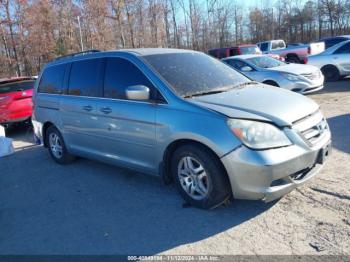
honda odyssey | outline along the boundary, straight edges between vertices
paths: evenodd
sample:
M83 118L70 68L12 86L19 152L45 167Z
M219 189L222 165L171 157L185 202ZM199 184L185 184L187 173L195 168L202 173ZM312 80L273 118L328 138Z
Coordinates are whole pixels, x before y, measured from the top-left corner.
M281 197L313 177L323 165L330 151L331 134L326 121L318 106L314 101L299 94L275 87L254 82L218 60L202 53L188 50L164 49L133 49L107 52L90 51L59 58L47 64L35 86L33 124L37 140L47 147L53 159L60 164L69 164L77 156L93 159L160 176L168 183L174 181L182 197L191 205L203 208L214 208L230 198L270 201Z

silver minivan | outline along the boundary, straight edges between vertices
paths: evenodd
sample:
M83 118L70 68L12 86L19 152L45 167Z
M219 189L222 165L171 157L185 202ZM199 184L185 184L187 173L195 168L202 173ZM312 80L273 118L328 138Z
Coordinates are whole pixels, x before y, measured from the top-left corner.
M147 173L161 176L166 183L174 181L182 197L191 205L203 208L214 208L230 198L270 201L283 196L315 175L323 165L330 151L331 135L326 121L317 104L310 99L292 92L252 81L223 63L202 53L188 50L164 49L132 49L128 50L102 52L94 51L75 54L57 59L47 64L37 81L33 98L34 103L33 124L37 141L47 147L53 159L60 164L70 163L77 156L98 160Z

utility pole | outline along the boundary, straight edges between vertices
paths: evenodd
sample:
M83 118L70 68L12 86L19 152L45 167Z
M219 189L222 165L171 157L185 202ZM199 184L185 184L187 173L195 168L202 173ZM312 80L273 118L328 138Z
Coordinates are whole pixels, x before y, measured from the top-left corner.
M79 29L80 41L81 51L84 51L83 41L82 34L80 19L80 16L77 16L77 18Z

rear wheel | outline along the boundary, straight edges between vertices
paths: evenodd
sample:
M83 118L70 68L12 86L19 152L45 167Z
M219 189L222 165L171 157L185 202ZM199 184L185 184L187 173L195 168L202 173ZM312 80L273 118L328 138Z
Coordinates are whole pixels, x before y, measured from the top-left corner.
M298 63L300 64L301 62L298 56L294 55L291 55L286 57L286 61L290 63Z
M323 74L325 77L326 81L336 81L340 79L340 75L339 71L335 66L331 65L327 65L323 67L322 66L321 70Z
M231 195L230 183L224 169L216 156L206 148L194 145L185 145L187 146L182 146L175 151L172 159L171 166L172 174L178 190L185 201L193 206L205 209L214 208L224 203Z
M57 163L62 164L62 165L71 163L75 158L75 157L68 152L61 134L56 127L52 126L51 126L47 129L46 134L46 144L48 147L49 152L51 156Z

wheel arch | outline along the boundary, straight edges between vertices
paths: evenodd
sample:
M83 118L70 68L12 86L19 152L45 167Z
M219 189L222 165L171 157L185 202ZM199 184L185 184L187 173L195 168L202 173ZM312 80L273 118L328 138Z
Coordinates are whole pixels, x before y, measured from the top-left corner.
M287 61L292 58L296 58L299 62L301 61L299 56L297 55L299 54L293 53L289 53L285 55L285 57L286 61Z
M262 83L270 85L272 85L268 83L272 83L273 86L280 87L280 86L275 80L269 79L265 79Z
M174 152L179 148L184 145L194 145L203 148L209 152L215 157L216 157L227 177L229 179L226 169L220 159L220 157L217 152L214 151L211 147L204 143L200 141L193 139L181 138L171 142L165 149L163 154L163 158L160 170L161 175L165 184L169 184L173 182L173 180L171 174L171 157Z
M48 121L44 123L42 129L42 136L44 147L47 147L47 142L46 135L47 129L51 126L55 126L52 122Z

